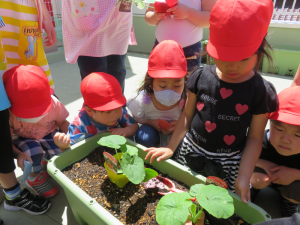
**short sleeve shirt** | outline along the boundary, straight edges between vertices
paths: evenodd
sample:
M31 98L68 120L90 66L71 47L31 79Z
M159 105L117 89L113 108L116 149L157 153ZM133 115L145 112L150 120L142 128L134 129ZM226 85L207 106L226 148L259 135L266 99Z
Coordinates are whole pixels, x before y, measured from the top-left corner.
M191 126L188 132L194 141L200 146L209 152L218 153L228 153L240 151L244 149L246 143L247 129L248 129L253 115L263 114L272 112L276 110L278 103L276 91L273 85L269 82L265 80L257 73L250 79L241 83L230 83L220 80L216 73L216 66L206 66L196 70L189 78L186 84L188 89L197 96L197 100L195 112L192 121Z
M260 159L263 159L277 164L280 165L300 170L300 154L297 154L289 156L284 156L278 153L269 140L269 130L266 130L264 134L262 150L260 157Z
M10 107L11 106L4 87L2 79L0 77L0 111L4 110Z

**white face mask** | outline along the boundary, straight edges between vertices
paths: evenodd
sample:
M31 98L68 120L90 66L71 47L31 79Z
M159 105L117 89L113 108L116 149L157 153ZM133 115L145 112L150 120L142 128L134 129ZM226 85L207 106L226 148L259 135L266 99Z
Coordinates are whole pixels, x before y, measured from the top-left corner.
M169 89L167 90L160 91L156 91L153 89L156 100L162 104L168 107L173 105L177 103L181 98L182 93L178 93L174 91Z
M39 121L49 113L47 113L39 117L31 118L26 118L28 119L17 117L18 121L20 121L30 123L37 123Z

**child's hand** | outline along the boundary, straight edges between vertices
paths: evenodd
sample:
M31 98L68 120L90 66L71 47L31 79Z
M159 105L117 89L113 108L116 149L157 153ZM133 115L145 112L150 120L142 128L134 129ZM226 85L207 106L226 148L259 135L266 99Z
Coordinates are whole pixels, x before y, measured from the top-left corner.
M16 159L17 157L17 163L18 167L20 167L23 171L24 169L23 164L24 166L24 161L26 161L26 160L30 162L30 163L34 163L33 162L30 156L29 156L25 153L21 152L17 155Z
M250 180L242 176L238 176L235 183L235 192L240 196L242 201L247 204L247 198L250 202L250 185L249 187Z
M151 155L150 162L151 164L155 158L158 157L157 160L158 162L171 157L172 156L174 152L169 148L165 147L161 147L163 148L149 148L143 151L148 151L148 153L145 158L146 161Z
M167 129L161 129L161 132L166 135L168 135L174 132L175 128L177 124L177 121L171 121L173 122L169 122L171 123L169 124L173 126Z
M119 135L124 137L128 137L128 133L126 127L124 128L115 128L109 129L109 133L110 131L112 135Z
M297 172L299 175L299 170L293 168L289 168L284 166L278 166L271 169L270 169L273 173L274 174L270 176L269 181L272 181L270 182L278 184L283 185L288 185L297 180Z
M179 3L173 7L168 9L167 12L171 12L173 15L175 19L184 19L188 17L189 11L189 7L183 4Z
M45 43L44 43L46 47L49 47L53 45L54 43L55 45L56 39L56 32L54 27L50 16L46 16L45 18L44 16L43 24L43 28L45 31L47 35ZM49 12L44 12L47 13Z
M70 147L70 134L68 134L57 132L54 136L54 142L62 151Z
M154 17L157 18L155 19L159 21L167 16L166 15L165 13L159 13L155 11L154 12Z

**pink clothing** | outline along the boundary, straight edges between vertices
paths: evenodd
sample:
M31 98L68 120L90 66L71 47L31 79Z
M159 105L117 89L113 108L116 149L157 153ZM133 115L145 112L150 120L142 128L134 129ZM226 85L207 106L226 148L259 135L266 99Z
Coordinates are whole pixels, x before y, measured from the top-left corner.
M132 12L120 12L119 10L120 4L116 5L119 0L108 0L104 1L96 0L62 0L63 34L65 55L67 63L76 63L77 59L79 55L85 56L100 57L111 55L122 55L126 54L128 48L128 44L136 44L132 22Z
M38 140L43 138L45 136L53 131L57 128L57 122L63 122L67 118L69 114L65 107L64 106L58 99L53 96L52 97L52 107L46 116L36 123L30 123L19 121L18 122L18 117L17 117L13 114L10 111L10 121L11 133L22 137L27 138Z

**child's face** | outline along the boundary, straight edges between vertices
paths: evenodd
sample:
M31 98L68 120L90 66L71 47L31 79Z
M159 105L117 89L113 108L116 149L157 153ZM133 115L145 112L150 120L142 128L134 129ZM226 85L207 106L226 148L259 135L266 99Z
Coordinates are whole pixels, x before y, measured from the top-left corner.
M221 80L232 83L239 83L248 80L253 74L253 68L255 64L257 59L257 55L253 53L253 55L246 59L240 61L230 62L223 61L215 59L215 62L217 66L217 73Z
M300 153L300 128L299 126L291 125L281 122L277 121L271 121L270 128L270 142L274 147L278 153L282 155L287 156L298 154Z
M116 109L108 111L101 111L103 112L97 111L91 111L91 115L90 115L95 121L105 125L111 126L115 125L117 121L122 115L122 107Z
M169 89L174 91L178 93L182 93L184 88L185 83L184 81L184 77L182 78L155 78L153 81L153 88L156 92L159 91L167 90Z

